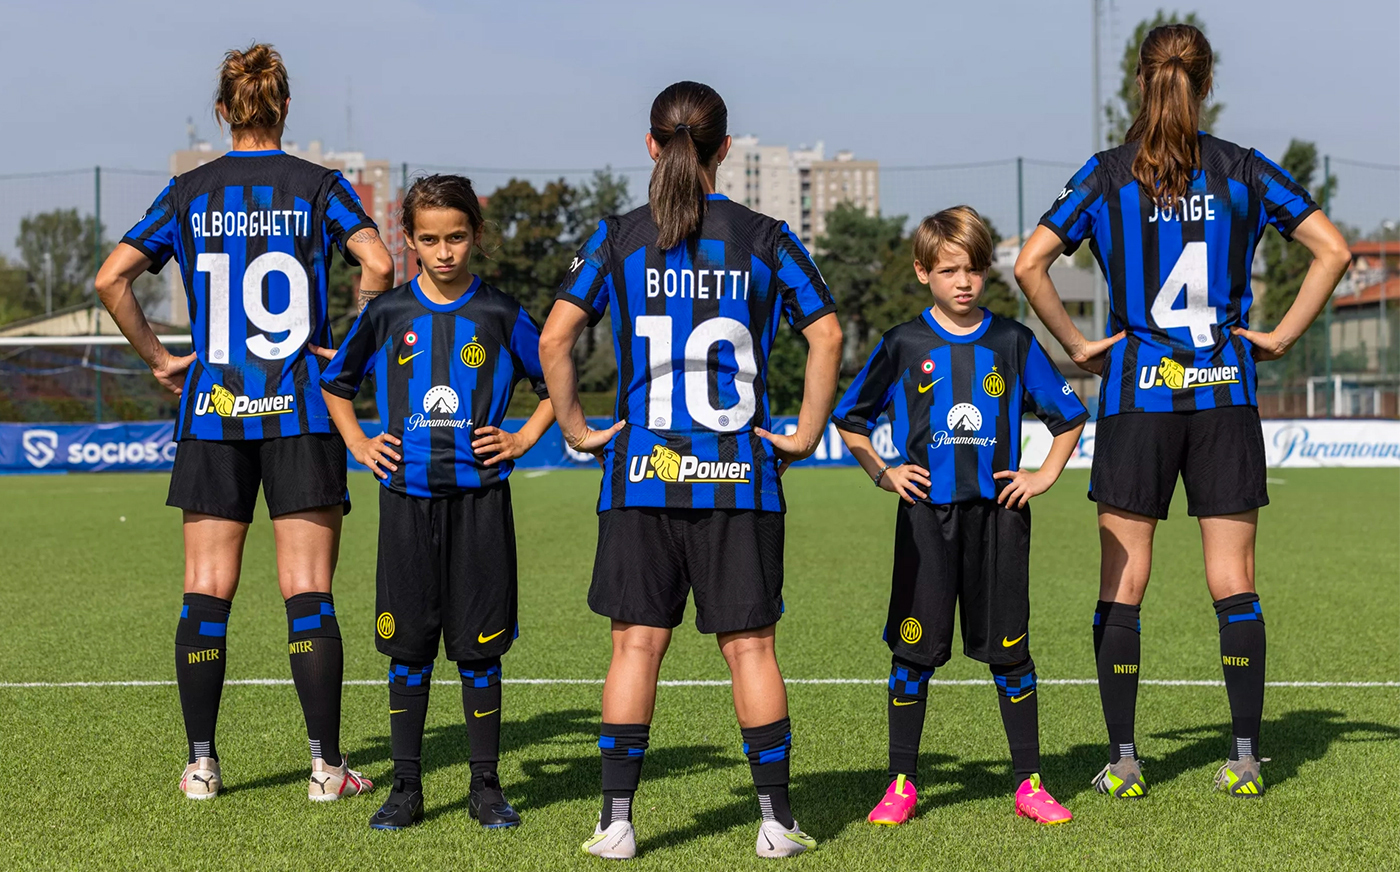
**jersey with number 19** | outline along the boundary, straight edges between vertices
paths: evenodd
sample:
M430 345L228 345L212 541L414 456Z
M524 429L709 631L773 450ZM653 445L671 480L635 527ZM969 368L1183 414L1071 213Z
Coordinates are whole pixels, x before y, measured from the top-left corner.
M753 429L770 427L767 393L767 359L782 316L798 331L835 310L831 295L805 248L784 224L713 193L696 237L666 251L656 245L658 231L648 206L605 220L580 250L556 298L581 307L594 325L610 308L619 379L615 416L627 424L606 448L599 510L628 507L784 510L775 456Z
M1126 331L1127 337L1109 350L1101 386L1100 418L1126 412L1194 411L1221 407L1256 405L1254 362L1246 341L1230 332L1233 327L1249 328L1252 258L1266 225L1272 225L1286 238L1318 207L1286 171L1257 152L1200 132L1200 165L1185 196L1160 205L1131 173L1139 144L1131 143L1095 155L1072 178L1040 222L1058 235L1072 254L1086 237L1109 285L1109 334Z
M157 274L172 255L177 260L186 292L196 360L186 375L175 439L246 440L332 432L320 387L321 361L307 350L308 342L328 348L333 343L327 317L327 286L332 246L338 246L348 263L356 263L345 247L346 238L362 228L375 228L349 183L338 173L276 150L233 152L172 179L148 211L123 239L153 261L149 271Z

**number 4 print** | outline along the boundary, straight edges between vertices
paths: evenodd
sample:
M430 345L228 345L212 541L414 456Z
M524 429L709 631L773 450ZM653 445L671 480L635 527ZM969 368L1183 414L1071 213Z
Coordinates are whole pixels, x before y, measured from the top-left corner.
M298 352L310 336L309 282L304 267L291 255L284 252L266 252L248 264L243 277L242 297L243 309L248 322L265 334L288 333L285 339L275 342L262 335L248 336L245 341L247 349L258 357L269 360L285 359ZM230 362L230 256L226 253L198 253L196 271L208 273L208 349L213 364ZM263 303L263 280L271 272L281 272L288 279L289 297L287 308L277 313L271 313Z
M1151 306L1151 317L1160 328L1186 328L1190 334L1196 348L1211 346L1214 341L1212 330L1217 320L1216 309L1209 302L1207 242L1193 241L1185 244L1182 252L1157 294ZM1179 309L1174 306L1184 285L1185 291L1185 306Z

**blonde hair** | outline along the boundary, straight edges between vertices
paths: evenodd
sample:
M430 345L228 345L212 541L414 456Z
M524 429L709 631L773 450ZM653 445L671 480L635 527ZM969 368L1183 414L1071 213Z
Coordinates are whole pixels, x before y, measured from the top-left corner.
M1201 30L1187 24L1174 24L1154 28L1144 39L1140 49L1136 83L1142 96L1141 108L1125 136L1125 142L1138 142L1139 147L1132 166L1133 175L1159 203L1171 202L1186 195L1200 160L1198 136L1201 104L1211 91L1213 79L1213 51Z
M941 211L922 220L913 236L913 248L915 260L927 271L932 271L945 245L954 245L966 251L973 270L986 272L992 264L993 243L990 231L978 212L970 206L958 205Z
M220 69L215 101L223 120L227 120L233 130L249 128L260 129L275 129L285 120L286 102L290 95L287 72L280 55L270 44L256 43L242 51L231 50L226 53Z

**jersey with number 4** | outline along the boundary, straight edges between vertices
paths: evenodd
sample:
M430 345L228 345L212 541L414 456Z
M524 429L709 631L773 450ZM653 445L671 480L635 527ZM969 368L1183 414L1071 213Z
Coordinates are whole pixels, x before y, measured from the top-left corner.
M753 431L770 426L767 390L769 353L783 317L798 331L836 310L829 291L804 247L784 224L712 193L699 231L693 238L667 251L657 247L657 229L648 206L604 220L579 252L556 298L580 306L595 325L610 309L619 378L615 414L626 425L605 449L599 510L625 507L784 510L772 446Z
M1109 351L1101 384L1100 417L1129 412L1189 411L1236 405L1256 405L1255 366L1248 342L1230 332L1233 327L1248 328L1253 296L1250 283L1254 253L1266 225L1273 225L1286 239L1318 207L1286 171L1256 151L1200 133L1200 165L1185 196L1160 205L1131 173L1138 145L1133 142L1093 156L1069 182L1040 223L1056 233L1072 253L1086 237L1108 283L1110 307L1107 336L1125 330L1128 336Z
M172 256L177 260L186 292L196 360L186 375L175 439L245 440L330 432L331 426L320 388L321 361L306 348L309 343L328 348L334 344L327 319L327 286L332 247L339 247L347 262L357 263L345 248L345 239L362 228L375 228L348 182L338 173L276 150L233 152L172 179L153 205L122 241L142 251L152 262L150 271L157 274Z

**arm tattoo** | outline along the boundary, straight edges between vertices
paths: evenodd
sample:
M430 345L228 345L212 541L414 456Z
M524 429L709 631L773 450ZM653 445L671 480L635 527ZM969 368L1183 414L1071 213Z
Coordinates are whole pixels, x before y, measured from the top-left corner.
M385 292L381 290L368 290L363 288L359 290L357 298L358 308L361 313L369 303L378 296Z
M364 228L352 235L346 242L361 244L372 242L378 238L377 230L370 228Z

